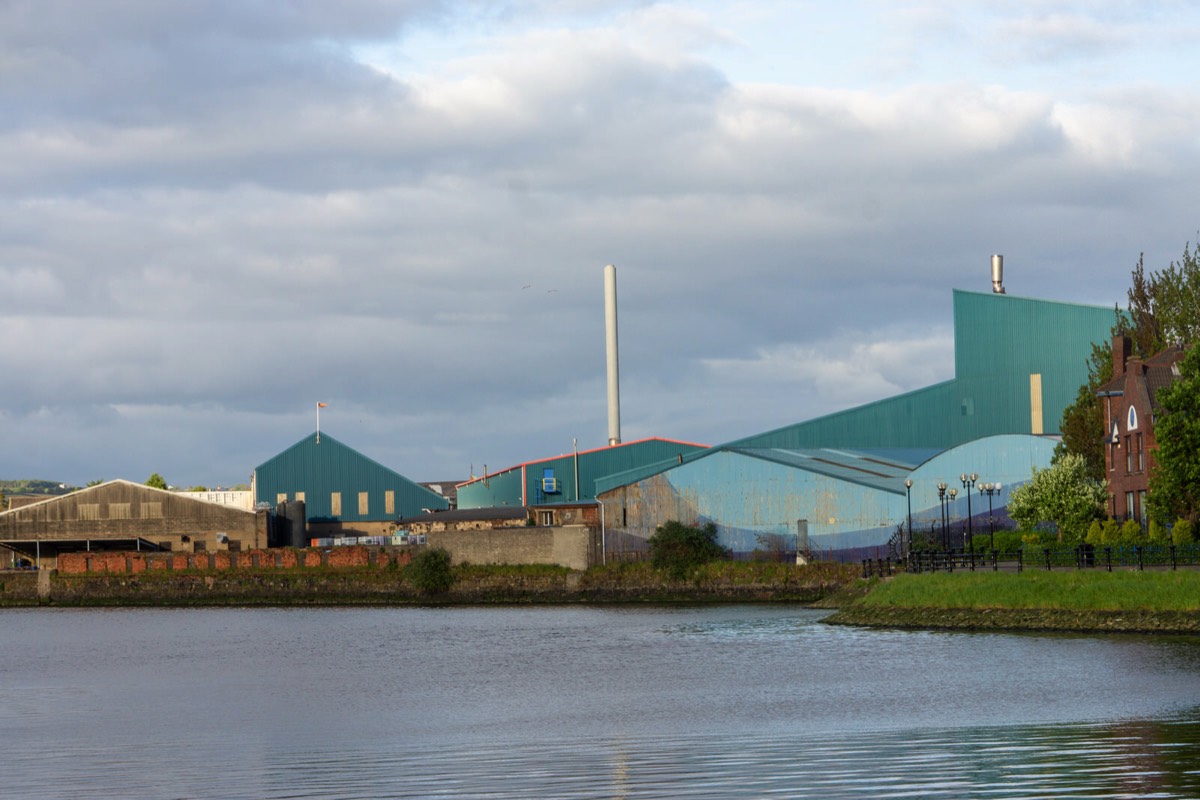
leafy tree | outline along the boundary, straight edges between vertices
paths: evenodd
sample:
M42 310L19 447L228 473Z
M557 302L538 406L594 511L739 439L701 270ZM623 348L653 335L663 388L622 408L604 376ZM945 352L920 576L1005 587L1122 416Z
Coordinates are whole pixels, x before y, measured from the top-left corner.
M86 487L90 488L91 487L99 485L105 482L103 478L97 479L86 482Z
M648 543L653 567L667 571L673 578L682 579L698 567L709 562L729 558L730 554L727 549L718 544L716 524L709 522L701 528L688 526L676 520L670 520L657 528Z
M191 486L187 491L190 492L207 492L209 491L208 487L201 485Z
M1088 476L1084 458L1077 454L1065 454L1048 468L1034 470L1030 481L1012 491L1008 505L1008 514L1024 529L1030 530L1046 523L1057 530L1059 542L1079 541L1088 529L1088 524L1102 515L1106 496L1104 484Z
M1093 344L1088 361L1088 378L1086 383L1080 386L1075 400L1065 408L1060 425L1061 439L1056 446L1053 458L1054 463L1070 452L1083 457L1087 475L1094 480L1103 481L1106 475L1105 452L1106 433L1104 429L1103 406L1097 394L1099 387L1112 379L1112 366L1111 349L1108 345Z
M164 490L168 488L168 484L165 480L159 473L155 472L146 480L145 485L150 487Z
M421 594L434 595L445 593L453 584L454 580L451 564L451 556L447 549L436 547L422 549L404 570L404 575Z
M1146 359L1170 345L1194 342L1200 338L1200 251L1194 250L1186 242L1182 257L1161 271L1146 273L1143 254L1132 271L1126 312L1116 309L1112 335L1126 335L1130 337L1135 355ZM1108 343L1096 343L1088 359L1088 380L1080 389L1074 402L1065 409L1060 425L1062 439L1056 447L1055 460L1068 453L1083 455L1089 476L1098 481L1105 478L1104 451L1103 406L1095 391L1112 377L1111 354Z
M1192 346L1179 364L1180 378L1171 385L1160 390L1158 396L1161 408L1155 422L1155 438L1157 443L1156 464L1150 475L1147 503L1151 517L1161 521L1181 518L1195 523L1200 516L1200 347Z

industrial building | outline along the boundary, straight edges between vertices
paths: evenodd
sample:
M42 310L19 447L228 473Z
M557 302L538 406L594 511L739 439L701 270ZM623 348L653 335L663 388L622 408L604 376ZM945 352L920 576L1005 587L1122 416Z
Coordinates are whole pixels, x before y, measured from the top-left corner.
M962 521L986 511L987 500L996 508L1004 506L1011 486L1029 479L1033 468L1049 466L1063 411L1087 379L1086 363L1093 343L1107 341L1114 321L1114 309L1008 296L999 284L993 262L993 293L953 291L955 378L942 383L805 422L740 439L703 452L684 455L678 464L653 465L599 478L596 493L603 504L610 547L637 548L666 520L716 524L723 544L740 553L754 550L762 536L786 536L795 547L837 552L885 545L900 525L907 526L911 501L914 526L939 525L947 518ZM990 483L994 491L965 500ZM946 509L950 488L958 497ZM977 477L965 487L960 476Z
M258 507L277 508L280 504L303 505L308 535L315 537L388 535L395 529L397 518L415 516L427 510L444 510L450 506L445 497L412 481L358 452L325 433L319 432L303 439L254 469L252 489Z
M124 480L113 480L0 513L0 547L8 551L10 561L17 558L39 566L61 552L164 550L175 552L236 551L267 546L267 513L258 513L200 499L189 493L167 491Z
M587 502L595 502L595 480L611 474L636 469L658 469L681 462L686 456L706 450L708 446L660 438L648 438L632 442L571 453L523 463L490 473L463 483L457 486L457 503L459 509L513 506L522 507Z

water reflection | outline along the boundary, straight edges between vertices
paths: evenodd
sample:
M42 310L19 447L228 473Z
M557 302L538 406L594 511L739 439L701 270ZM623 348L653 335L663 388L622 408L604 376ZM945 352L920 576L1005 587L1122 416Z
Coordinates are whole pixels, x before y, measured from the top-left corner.
M308 797L621 798L1200 797L1200 640L1179 638L1055 636L870 631L821 625L822 612L794 608L737 606L716 608L306 609L5 612L0 662L0 726L4 795L16 797Z

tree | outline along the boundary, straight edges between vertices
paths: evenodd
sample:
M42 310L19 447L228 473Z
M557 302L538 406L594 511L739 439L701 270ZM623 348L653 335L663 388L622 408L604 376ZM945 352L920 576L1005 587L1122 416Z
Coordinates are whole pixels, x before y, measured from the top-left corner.
M1143 254L1132 271L1126 312L1116 309L1112 336L1128 335L1132 343L1134 354L1143 359L1151 357L1169 345L1195 342L1200 336L1200 252L1192 250L1190 243L1185 243L1182 257L1161 271L1146 273ZM1090 476L1097 481L1105 478L1103 412L1096 390L1112 377L1111 353L1107 343L1096 343L1088 359L1088 380L1080 389L1074 402L1065 409L1060 425L1062 439L1056 447L1055 460L1070 452L1083 456Z
M682 579L701 565L713 561L728 558L731 553L717 542L717 530L714 523L709 522L701 528L688 526L676 520L670 520L657 528L648 541L652 565L657 568L664 569L674 578Z
M449 590L454 581L451 565L451 555L446 549L437 547L422 549L404 570L404 575L420 593L427 595L441 594Z
M1200 347L1192 346L1179 364L1179 379L1158 392L1160 411L1155 420L1156 464L1149 477L1147 504L1151 516L1161 522L1182 518L1194 523L1200 519Z
M146 480L145 485L150 487L164 490L168 489L168 485L164 478L159 473L155 472Z
M1081 540L1088 529L1090 522L1100 517L1103 511L1106 498L1105 486L1088 475L1084 458L1077 454L1065 454L1047 469L1035 469L1029 482L1013 490L1009 498L1008 513L1024 529L1031 530L1047 523L1057 530L1059 541L1068 542Z
M1064 409L1060 428L1062 439L1055 447L1053 462L1057 461L1069 453L1080 455L1084 459L1086 474L1095 481L1103 481L1106 473L1105 458L1105 435L1102 403L1097 394L1098 388L1112 378L1112 359L1109 347L1094 343L1088 361L1088 381L1079 388L1075 401Z
M89 481L85 484L87 488L93 487L101 484L105 482L103 478L97 479Z

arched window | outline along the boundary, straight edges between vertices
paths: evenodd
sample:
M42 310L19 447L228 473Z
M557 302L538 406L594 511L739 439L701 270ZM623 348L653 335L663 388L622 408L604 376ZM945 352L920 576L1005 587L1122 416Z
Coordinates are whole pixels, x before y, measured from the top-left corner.
M1127 423L1127 428L1130 430L1135 430L1138 426L1137 413L1135 407L1131 405L1128 410Z

